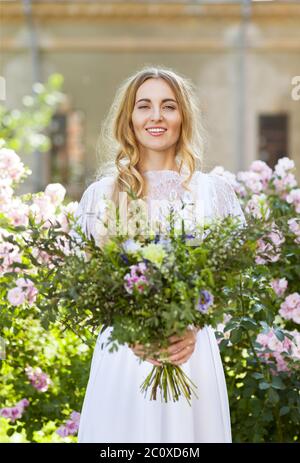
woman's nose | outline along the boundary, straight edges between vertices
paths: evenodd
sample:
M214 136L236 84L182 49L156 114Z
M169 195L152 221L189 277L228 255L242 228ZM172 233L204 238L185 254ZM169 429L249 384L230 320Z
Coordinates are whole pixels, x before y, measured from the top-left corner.
M151 116L151 120L160 120L162 116L161 117L161 113L160 110L156 110L158 111L154 111Z

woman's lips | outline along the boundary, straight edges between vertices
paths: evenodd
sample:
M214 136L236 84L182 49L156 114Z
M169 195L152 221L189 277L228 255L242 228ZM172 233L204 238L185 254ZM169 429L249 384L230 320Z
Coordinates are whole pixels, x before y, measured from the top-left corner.
M148 133L152 136L157 137L157 136L161 136L165 133L166 133L167 130L159 132L151 132L147 130L146 129L147 133Z

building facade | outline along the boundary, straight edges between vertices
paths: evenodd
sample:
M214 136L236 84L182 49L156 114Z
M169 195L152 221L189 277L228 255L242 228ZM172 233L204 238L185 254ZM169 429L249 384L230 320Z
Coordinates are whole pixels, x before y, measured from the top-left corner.
M263 159L272 166L280 156L288 156L295 160L299 180L300 164L300 1L256 1L246 0L224 1L174 1L58 1L1 1L1 61L0 74L6 79L6 102L9 107L18 107L23 95L29 92L35 79L43 81L54 72L62 73L65 79L64 91L69 97L70 116L79 124L84 144L84 151L70 146L68 156L73 157L83 170L83 180L61 180L70 183L70 192L76 196L92 181L101 153L97 156L96 147L101 123L109 108L117 88L124 79L146 64L167 66L191 78L197 87L203 113L203 122L208 135L208 142L204 160L205 172L220 164L234 172L248 168L253 159ZM43 175L37 170L32 174L45 184L53 178L53 167L48 156L44 157Z

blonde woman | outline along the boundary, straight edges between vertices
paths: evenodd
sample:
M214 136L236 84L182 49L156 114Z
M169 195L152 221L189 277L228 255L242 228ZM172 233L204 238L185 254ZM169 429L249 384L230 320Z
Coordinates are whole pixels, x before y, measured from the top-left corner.
M233 189L222 177L201 172L201 161L204 145L200 111L193 85L190 80L169 69L158 67L146 67L134 74L121 85L102 128L100 140L100 153L110 170L100 170L96 181L89 186L84 193L76 214L84 232L98 239L97 219L102 200L109 199L119 206L121 194L130 191L149 205L152 200L169 201L191 195L194 200L201 202L204 219L211 219L232 214L244 217ZM178 402L151 401L140 392L139 387L152 368L160 363L151 358L141 361L143 353L142 345L121 346L117 352L110 353L107 347L103 347L111 329L110 326L99 335L94 352L89 378L81 415L78 442L111 443L115 442L130 443L188 443L231 442L231 430L228 398L223 368L216 338L211 326L200 329L191 326L182 337L175 336L169 339L168 353L170 362L180 366L197 386L197 397L192 397L191 407L182 396Z

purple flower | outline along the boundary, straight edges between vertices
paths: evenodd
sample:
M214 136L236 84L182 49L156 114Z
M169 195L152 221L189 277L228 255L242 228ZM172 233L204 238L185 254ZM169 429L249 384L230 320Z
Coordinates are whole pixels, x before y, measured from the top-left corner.
M26 374L31 383L34 388L41 392L43 392L47 391L49 386L52 384L50 379L47 374L42 371L41 368L38 367L34 369L32 367L28 366L25 369Z
M129 253L133 253L137 251L141 248L141 245L137 242L136 242L132 239L127 239L122 245L125 252Z
M8 407L1 409L0 410L0 416L1 416L8 419L12 422L14 422L18 419L22 417L25 407L28 407L29 403L29 401L25 398L21 400L13 407Z
M62 426L59 427L56 431L59 436L63 437L67 437L69 435L69 431L66 427L62 425Z
M127 273L124 277L125 282L124 286L126 290L129 294L132 294L134 288L141 293L143 292L145 288L148 284L148 280L144 274L144 273L147 269L147 265L143 262L141 262L136 265L131 265L130 268L130 273Z
M123 260L126 265L130 264L129 263L129 260L126 255L126 254L121 253L120 256L122 260Z
M214 300L214 298L212 294L209 291L205 290L201 290L200 293L200 295L197 302L197 310L202 313L207 313L209 307L213 304Z
M79 428L80 417L80 413L75 411L74 410L71 414L70 419L66 421L65 425L61 425L56 431L59 436L63 437L67 437L67 436L76 434Z

